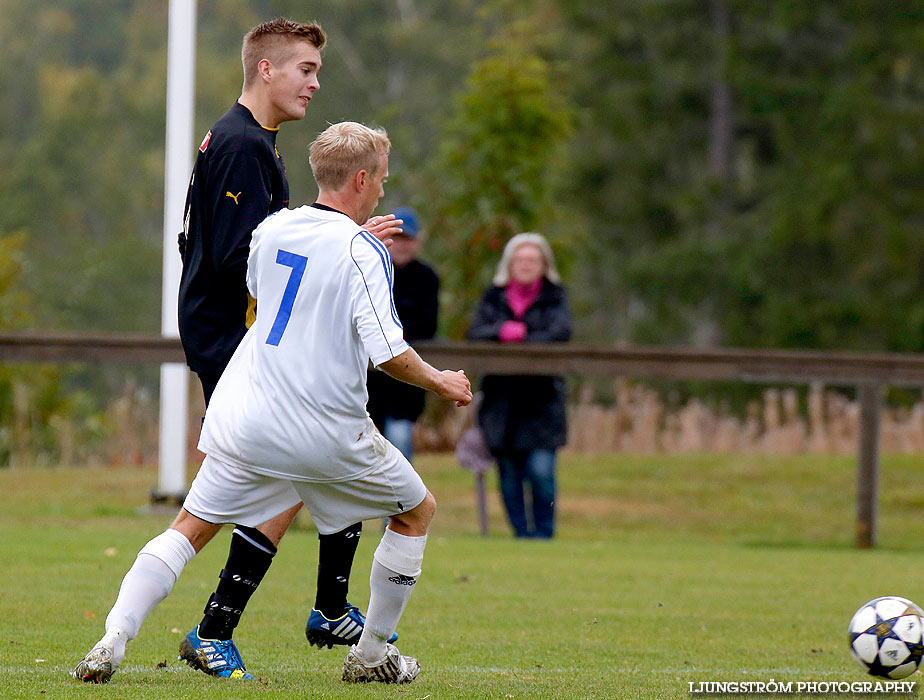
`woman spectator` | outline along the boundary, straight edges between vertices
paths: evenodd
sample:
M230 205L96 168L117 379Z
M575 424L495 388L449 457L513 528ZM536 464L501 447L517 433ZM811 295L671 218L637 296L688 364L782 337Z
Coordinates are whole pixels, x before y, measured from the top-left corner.
M565 387L561 376L484 376L482 384L483 399L479 409L478 420L487 446L498 465L500 489L509 520L517 537L551 538L554 534L555 478L556 449L565 444L567 437ZM536 233L522 233L512 238L506 246L491 286L482 296L467 335L472 340L508 343L569 341L571 333L571 319L565 290L561 286L552 251L544 237ZM531 507L528 513L524 487L529 484Z

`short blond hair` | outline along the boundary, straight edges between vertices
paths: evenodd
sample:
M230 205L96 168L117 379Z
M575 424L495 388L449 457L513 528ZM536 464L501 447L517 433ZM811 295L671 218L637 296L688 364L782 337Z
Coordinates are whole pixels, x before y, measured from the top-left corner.
M348 179L361 170L366 170L372 177L377 174L380 164L381 156L388 156L391 144L385 130L381 127L371 128L357 122L341 122L328 127L309 145L309 162L315 179L320 189L328 191L339 191L347 183Z
M283 18L277 18L252 28L244 37L242 47L242 60L245 89L257 79L259 62L264 59L268 59L275 65L281 65L291 58L293 52L292 48L296 42L303 41L309 43L320 51L326 43L326 33L317 23L301 23Z

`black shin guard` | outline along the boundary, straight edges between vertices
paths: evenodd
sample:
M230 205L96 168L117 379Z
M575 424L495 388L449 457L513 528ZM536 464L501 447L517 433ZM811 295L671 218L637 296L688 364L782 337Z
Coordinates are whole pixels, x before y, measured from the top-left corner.
M362 531L362 523L358 523L339 532L328 535L319 535L319 559L315 608L331 619L341 616L347 604L350 575L353 561Z
M276 548L268 538L256 529L238 525L233 532L229 555L225 567L220 574L218 586L207 603L202 621L199 627L199 637L205 639L230 639L250 598L258 586L269 567L276 552Z

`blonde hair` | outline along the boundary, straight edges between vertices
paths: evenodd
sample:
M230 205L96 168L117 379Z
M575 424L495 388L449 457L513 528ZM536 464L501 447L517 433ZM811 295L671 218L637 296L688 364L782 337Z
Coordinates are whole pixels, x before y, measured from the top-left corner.
M309 145L309 162L315 179L320 189L330 191L339 191L346 183L349 178L361 170L365 170L372 176L376 175L380 166L381 157L389 154L391 145L385 130L380 127L373 128L354 122L341 122L328 127Z
M545 261L544 277L555 284L559 284L561 279L556 267L553 251L547 241L541 234L533 232L519 233L511 238L506 245L493 278L493 284L497 286L505 286L509 284L510 278L510 263L515 250L523 244L533 244L540 248L543 254Z
M275 65L282 65L291 57L295 42L300 41L308 42L320 51L326 43L326 33L317 23L299 23L283 18L276 18L253 28L244 36L242 48L242 59L245 90L257 79L259 62L264 59L268 59Z

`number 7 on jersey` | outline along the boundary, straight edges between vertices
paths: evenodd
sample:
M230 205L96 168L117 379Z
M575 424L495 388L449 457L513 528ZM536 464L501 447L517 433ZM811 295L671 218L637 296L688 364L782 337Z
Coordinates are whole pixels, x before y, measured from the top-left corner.
M280 249L277 251L276 264L292 267L277 314L269 334L266 340L266 344L278 346L288 323L291 313L308 261L307 257Z

